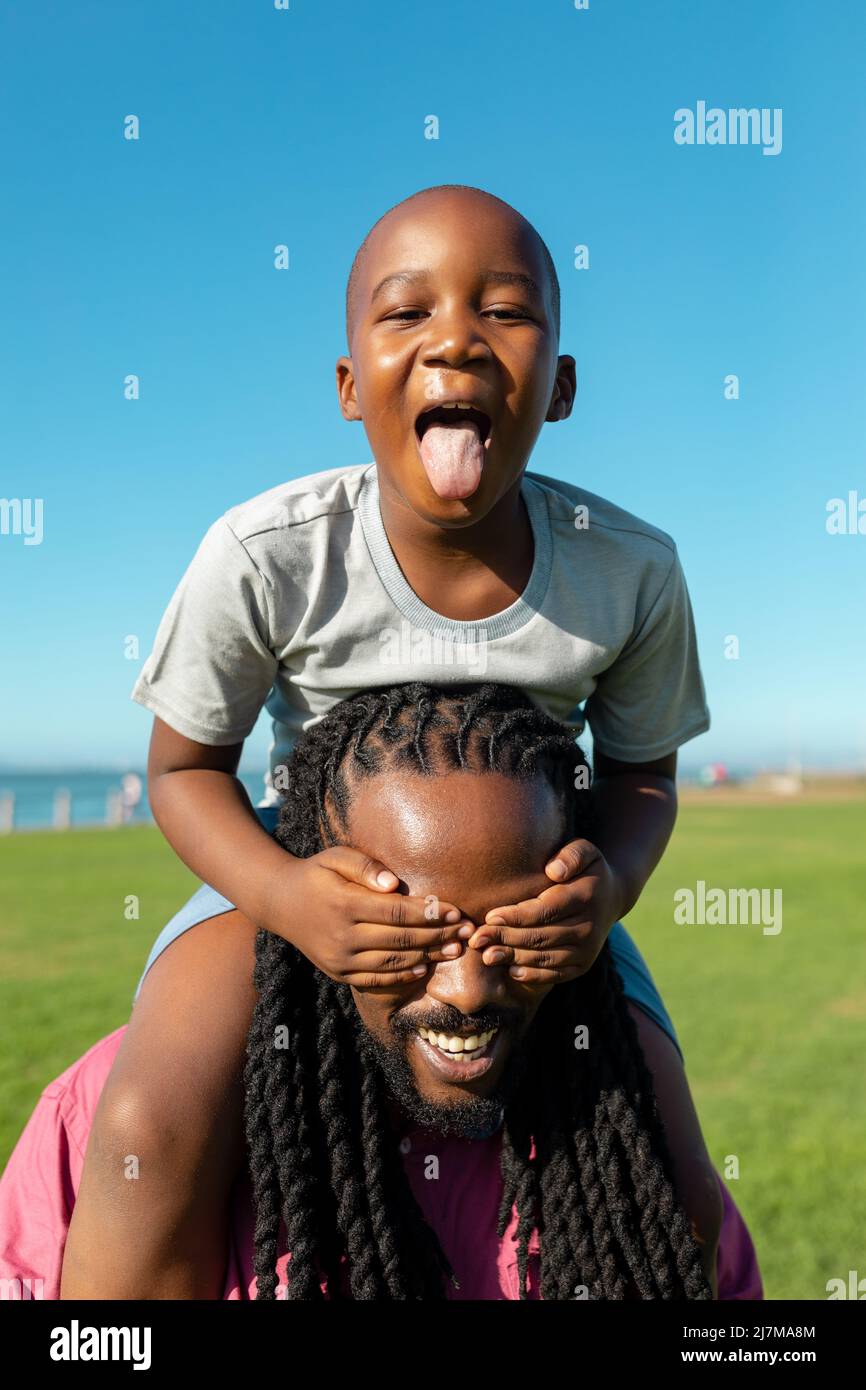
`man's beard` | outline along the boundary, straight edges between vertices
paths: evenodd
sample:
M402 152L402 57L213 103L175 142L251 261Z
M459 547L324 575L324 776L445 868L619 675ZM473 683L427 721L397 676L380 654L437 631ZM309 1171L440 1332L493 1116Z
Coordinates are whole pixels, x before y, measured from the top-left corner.
M528 1049L517 1038L518 1018L512 1013L492 1009L467 1019L456 1010L445 1009L434 1018L420 1019L420 1025L447 1033L470 1026L478 1033L497 1026L511 1035L510 1047L497 1088L487 1096L476 1095L454 1085L454 1101L449 1104L437 1104L424 1098L419 1092L407 1054L408 1046L413 1045L419 1023L415 1018L396 1016L391 1023L393 1041L386 1044L367 1031L373 1054L393 1098L408 1118L422 1128L446 1136L450 1135L470 1139L486 1138L500 1128L506 1107L517 1093L528 1069Z

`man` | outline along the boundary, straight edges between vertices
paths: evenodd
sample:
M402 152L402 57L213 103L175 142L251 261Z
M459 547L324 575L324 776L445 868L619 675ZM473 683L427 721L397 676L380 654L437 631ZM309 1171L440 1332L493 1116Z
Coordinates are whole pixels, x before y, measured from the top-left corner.
M606 949L585 976L558 984L556 939L548 942L550 979L525 984L469 946L414 984L369 988L337 984L282 939L261 932L255 940L255 1004L244 1080L249 1169L235 1184L223 1257L223 1297L543 1299L708 1298L752 1298L762 1297L760 1279L749 1235L726 1191L718 1257L702 1226L701 1203L678 1191L680 1137L689 1131L691 1105L683 1072L683 1093L658 1098L667 1138L656 1109L646 1057L671 1044L638 1006L626 1002ZM299 741L277 839L304 858L350 844L394 866L404 892L456 901L470 920L482 923L489 905L538 893L552 848L587 828L588 793L573 789L580 753L567 730L507 685L443 690L418 684L362 694L341 703ZM94 1105L120 1039L119 1029L46 1090L0 1185L0 1276L44 1279L45 1297L58 1296L62 1252ZM118 1199L147 1208L147 1177L130 1154L116 1154Z

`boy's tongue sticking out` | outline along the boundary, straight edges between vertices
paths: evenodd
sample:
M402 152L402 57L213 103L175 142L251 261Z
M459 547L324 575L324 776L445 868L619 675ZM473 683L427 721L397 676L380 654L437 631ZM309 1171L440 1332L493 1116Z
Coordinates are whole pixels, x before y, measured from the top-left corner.
M451 424L432 423L425 430L420 442L420 453L427 476L434 491L443 499L462 499L474 493L480 483L485 451L479 427L474 421L462 419Z

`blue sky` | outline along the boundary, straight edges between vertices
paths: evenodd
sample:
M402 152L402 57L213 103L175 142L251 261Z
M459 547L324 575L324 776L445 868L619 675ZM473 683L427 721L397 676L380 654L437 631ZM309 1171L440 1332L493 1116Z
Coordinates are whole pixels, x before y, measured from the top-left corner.
M141 663L124 658L124 637L137 634L145 657L163 609L207 525L227 507L291 476L370 459L362 428L340 418L333 363L344 350L343 287L356 246L382 211L415 189L443 181L479 184L511 202L538 226L556 261L564 293L561 350L575 355L580 389L571 421L543 429L530 467L603 493L676 537L692 594L714 728L683 750L683 760L866 766L865 535L828 535L828 499L866 493L866 310L863 74L866 10L837 0L733 0L719 4L594 0L581 12L568 0L439 0L435 7L293 0L287 12L264 0L132 4L82 3L5 7L0 32L7 67L1 100L5 286L0 369L3 497L44 499L42 544L0 534L2 593L0 766L142 765L151 721L127 696ZM782 108L782 148L674 144L674 112L702 100L715 107ZM244 766L263 762L268 729L259 721ZM273 269L273 246L289 244L291 270ZM126 374L140 374L141 400L123 399ZM590 246L590 270L573 268L575 244ZM140 140L122 138L126 115L140 117ZM724 377L739 375L740 399L725 400ZM424 140L424 118L439 116L439 141ZM724 659L725 637L739 637L739 660Z

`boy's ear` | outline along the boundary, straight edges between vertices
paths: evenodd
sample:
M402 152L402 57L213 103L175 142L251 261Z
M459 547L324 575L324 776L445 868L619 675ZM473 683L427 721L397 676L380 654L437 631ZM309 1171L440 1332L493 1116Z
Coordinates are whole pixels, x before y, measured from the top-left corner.
M576 393L576 361L571 355L560 355L558 359L557 374L551 399L545 419L549 421L564 420L570 416Z
M362 416L356 393L353 364L351 357L341 355L336 364L336 381L340 406L343 418L348 421L362 420Z

